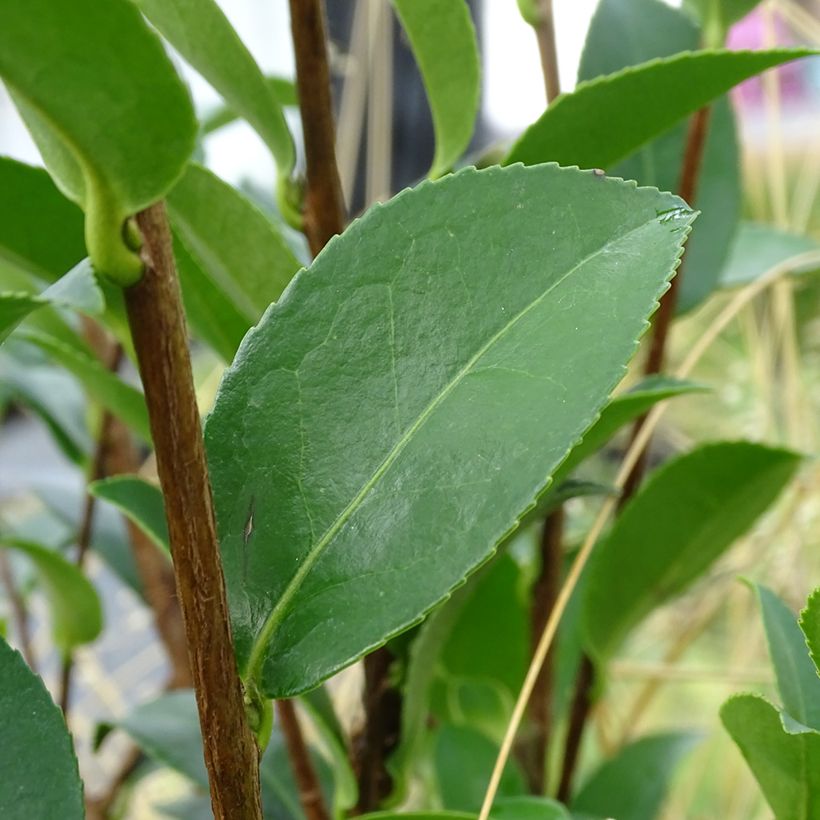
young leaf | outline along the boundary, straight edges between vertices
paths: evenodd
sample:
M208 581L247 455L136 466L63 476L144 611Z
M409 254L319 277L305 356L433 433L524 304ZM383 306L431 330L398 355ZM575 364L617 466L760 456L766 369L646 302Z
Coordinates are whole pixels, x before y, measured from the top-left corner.
M784 62L815 53L808 49L780 49L760 52L726 51L706 51L680 54L666 59L655 60L603 77L579 84L574 92L560 96L514 145L505 164L520 162L528 165L548 161L588 168L609 168L686 117L717 98L742 81Z
M262 138L275 158L281 174L289 174L293 167L295 158L294 147L275 88L266 78L218 5L214 0L132 0L136 5L178 51L214 88L238 114L246 119Z
M194 146L196 123L190 97L158 39L129 0L79 0L69 3L33 0L26 3L5 3L0 18L0 77L5 81L57 184L68 197L81 204L86 213L86 245L95 268L125 284L135 281L141 273L141 262L122 240L125 219L163 196L178 178Z
M711 565L767 509L792 477L801 458L792 452L744 442L725 442L705 445L679 457L653 473L632 501L626 506L607 537L599 544L591 561L583 615L585 632L590 649L603 661L612 656L631 629L654 608L680 592Z
M542 491L548 476L594 419L622 371L676 261L692 215L676 197L583 172L549 166L464 171L405 192L370 211L329 244L247 336L224 380L205 431L239 666L270 697L287 697L308 689L415 622L485 559Z
M64 820L82 820L85 816L82 785L72 743L62 713L53 702L41 679L31 671L19 653L0 638L0 723L4 740L0 746L0 816L9 820L30 820L34 818L60 818Z
M120 418L146 441L150 441L150 429L143 396L140 391L124 382L116 375L104 367L100 361L90 355L86 355L50 336L30 330L26 330L19 333L20 338L37 346L53 360L67 369L83 386L91 397Z
M572 812L612 817L622 820L653 820L657 817L673 777L680 763L700 739L698 735L691 733L670 733L644 737L622 748L615 757L603 763L582 786L570 805Z
M269 304L277 299L301 265L271 221L235 189L201 166L190 164L183 177L168 196L168 207L174 229L200 268L246 318L249 326L257 321Z
M88 485L88 492L95 497L103 499L116 507L143 530L143 531L163 552L170 553L170 543L162 494L160 488L134 475L122 475L96 481Z
M722 98L713 104L701 160L694 206L701 212L696 228L687 243L686 273L680 282L677 303L681 312L690 309L714 290L737 227L741 203L739 156L734 115L728 99ZM700 46L701 34L688 15L658 0L601 0L591 22L579 68L578 81L588 80L657 58L668 58L680 52L695 50ZM608 171L613 175L636 180L641 184L655 186L662 190L678 190L690 123L683 121Z
M810 596L806 606L800 615L799 624L804 636L811 657L819 676L820 674L820 588L816 588Z
M4 157L0 157L0 225L0 258L14 266L47 281L54 281L81 260L86 254L83 238L83 212L73 203L64 197L44 170Z
M436 178L447 172L468 147L472 135L480 101L480 65L476 35L467 4L464 0L391 0L411 45L422 76L432 114L436 140L435 155L429 175Z
M820 730L820 678L808 652L805 636L798 625L795 615L772 591L763 585L751 584L761 607L769 651L776 674L778 687L785 711L794 719L812 729Z
M773 226L750 222L741 222L728 259L720 277L720 286L728 288L742 286L753 282L772 268L792 258L816 250L820 261L820 242L808 236L789 233Z
M722 706L720 714L722 722L741 752L759 784L768 803L778 820L806 820L820 816L820 733L810 730L795 733L786 731L781 715L776 708L761 697L746 694L732 697Z
M28 541L3 537L0 541L0 548L7 547L24 554L33 564L50 606L52 618L52 632L55 645L64 653L70 652L74 647L93 641L102 630L102 611L99 598L93 585L77 567L55 551Z

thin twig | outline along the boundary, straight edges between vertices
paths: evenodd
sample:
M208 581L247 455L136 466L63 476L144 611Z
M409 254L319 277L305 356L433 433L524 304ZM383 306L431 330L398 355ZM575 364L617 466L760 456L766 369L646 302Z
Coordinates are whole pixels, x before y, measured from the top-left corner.
M538 44L547 102L551 103L560 93L560 81L557 54L552 0L536 0L538 19L534 27Z
M325 15L323 0L290 0L291 24L295 55L297 82L306 158L305 229L312 254L316 256L333 235L342 233L344 223L344 206L335 153L334 127L329 66L327 56Z
M24 600L19 590L13 574L10 562L5 550L0 547L0 577L4 586L6 594L11 604L18 642L24 658L26 662L32 671L37 671L37 665L30 634L29 614Z
M197 407L188 348L188 339L165 205L158 202L135 217L144 242L142 254L146 269L140 281L124 291L128 318L145 393L160 482L164 497L177 589L184 622L200 720L214 816L218 820L262 820L259 784L259 751L247 720L241 683L237 671L199 413Z
M144 754L138 746L131 746L124 757L105 792L97 798L86 798L86 820L107 820L122 788L144 759Z

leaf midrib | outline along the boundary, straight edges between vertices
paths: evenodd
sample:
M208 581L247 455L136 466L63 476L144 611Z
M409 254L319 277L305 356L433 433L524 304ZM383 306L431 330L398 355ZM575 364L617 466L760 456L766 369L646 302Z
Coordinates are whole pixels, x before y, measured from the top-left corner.
M259 631L251 649L243 679L248 680L257 680L264 660L265 650L275 629L284 619L288 606L298 591L304 579L312 569L325 549L396 460L417 432L436 410L470 372L476 363L523 318L536 307L554 290L561 285L582 267L606 251L628 240L636 233L651 225L654 220L648 220L620 235L613 241L608 241L583 258L555 281L506 323L482 346L432 399L394 445L369 478L307 553L302 562Z

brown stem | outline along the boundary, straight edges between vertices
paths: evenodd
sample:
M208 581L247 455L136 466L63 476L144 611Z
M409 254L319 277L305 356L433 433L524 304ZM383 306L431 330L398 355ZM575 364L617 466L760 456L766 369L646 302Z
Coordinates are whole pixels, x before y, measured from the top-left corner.
M575 683L575 690L571 707L560 780L557 795L558 800L567 803L572 793L572 783L579 755L583 731L590 713L592 702L591 693L594 680L594 664L588 656L584 656L581 660Z
M533 652L546 624L559 593L562 564L562 547L565 517L563 507L559 507L548 515L544 523L540 545L541 564L539 574L533 587L531 617L531 629ZM530 714L535 730L526 753L526 770L530 791L534 794L543 794L545 790L546 758L552 731L554 688L554 652L552 648L547 655L538 675L529 704Z
M560 93L560 83L555 33L553 7L552 0L537 0L538 21L534 27L540 55L547 102L551 103Z
M262 820L259 785L259 752L247 720L242 689L236 665L199 413L194 390L187 335L165 204L157 203L135 217L144 242L142 255L146 268L140 282L124 291L128 318L145 393L160 482L164 497L177 590L187 637L190 664L196 695L214 816L218 820Z
M5 550L0 547L0 576L7 596L11 604L16 630L17 638L24 658L29 667L36 672L37 668L36 657L34 653L31 638L28 611L24 600L17 586L8 557Z
M306 187L304 211L305 230L312 254L316 256L333 235L342 233L344 225L344 207L341 186L336 162L334 128L329 66L327 56L325 14L323 0L290 0L291 24L295 55L297 81L306 159Z
M95 798L86 798L86 820L107 820L121 789L125 784L144 758L143 752L136 746L132 746L128 751L121 763L119 768L111 780L105 793Z
M284 699L276 702L280 724L288 750L298 790L301 805L307 820L329 820L329 815L324 805L324 800L317 775L306 746L292 700Z
M386 760L396 747L400 738L402 702L401 695L391 681L390 671L395 658L388 648L382 647L366 657L364 661L365 680L363 698L365 721L363 729L354 743L356 754L355 764L359 789L359 798L355 813L363 814L376 810L392 790L393 782L386 765Z

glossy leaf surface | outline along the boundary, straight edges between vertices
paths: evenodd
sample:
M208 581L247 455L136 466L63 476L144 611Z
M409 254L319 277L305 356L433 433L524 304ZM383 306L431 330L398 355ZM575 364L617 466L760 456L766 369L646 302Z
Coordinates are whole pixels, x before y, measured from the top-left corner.
M331 243L248 334L223 382L205 432L239 665L244 675L261 679L265 694L280 697L307 690L418 619L488 556L545 487L547 477L600 412L673 269L692 216L676 197L587 173L551 166L464 171L411 190L372 210Z
M85 816L82 787L72 743L62 713L52 700L41 679L31 671L19 653L0 638L0 729L4 741L0 745L0 815L7 820L31 820L35 818L60 818L64 820L82 820Z
M464 0L391 0L411 45L422 76L433 118L436 142L435 155L429 176L436 177L448 171L468 147L478 112L480 99L480 63L475 31L467 4Z
M631 629L657 606L682 591L745 532L776 498L795 472L800 459L792 452L744 442L728 442L704 445L677 458L654 472L621 513L607 537L598 545L590 563L583 617L588 646L602 661L613 654Z

